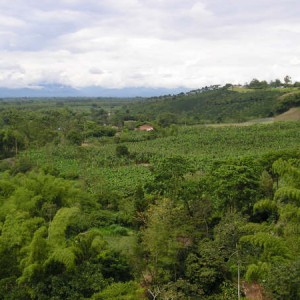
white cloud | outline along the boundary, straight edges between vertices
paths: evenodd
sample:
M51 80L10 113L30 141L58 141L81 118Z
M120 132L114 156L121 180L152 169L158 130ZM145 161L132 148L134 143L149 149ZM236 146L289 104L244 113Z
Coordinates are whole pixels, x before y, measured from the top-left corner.
M148 87L173 87L184 86L193 88L215 83L238 82L242 83L256 77L269 80L289 74L295 80L299 80L300 22L297 14L300 10L300 4L294 0L288 0L287 6L281 1L275 0L270 7L268 0L254 1L228 1L226 7L222 0L182 0L62 0L54 2L49 0L16 0L12 3L0 0L0 11L5 12L0 15L0 86L20 86L37 85L41 82L55 82L79 87L95 85L110 87L143 86ZM1 62L15 62L7 67Z
M10 16L8 16L4 14L0 14L0 25L1 29L6 28L21 28L27 25L26 24L24 21L23 21L17 18Z

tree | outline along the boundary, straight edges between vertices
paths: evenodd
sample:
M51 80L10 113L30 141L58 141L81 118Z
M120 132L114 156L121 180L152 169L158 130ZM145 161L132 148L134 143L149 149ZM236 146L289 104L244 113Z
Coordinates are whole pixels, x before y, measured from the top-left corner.
M81 143L82 143L84 139L81 133L78 131L74 129L72 129L67 133L66 137L68 141L72 144L77 145L81 145Z
M300 276L300 261L299 259L296 261L292 261L285 263L276 264L272 265L270 272L268 276L263 284L268 294L271 298L275 300L279 300L283 299L288 300L300 299L300 284L299 280Z
M142 238L144 249L148 258L148 261L146 273L149 273L149 280L152 285L167 283L168 281L176 279L179 274L179 262L177 258L180 250L190 246L191 244L189 229L186 225L186 216L184 211L180 207L176 207L171 199L161 199L161 201L155 205L150 206L147 212L147 220L146 225L142 233Z
M5 129L0 131L0 158L6 158L12 156L16 156L18 153L18 151L24 149L25 147L24 137L22 135L18 130Z
M159 126L166 127L170 126L172 124L176 124L178 120L176 114L172 113L169 113L165 112L167 113L163 113L159 115L158 114L157 121L159 125Z
M240 212L234 211L227 211L218 224L214 227L214 235L216 247L222 252L222 256L227 260L232 256L232 253L236 252L238 243L240 239L245 233L244 227L246 223L246 219Z
M268 87L268 83L265 81L259 81L259 80L255 78L253 79L252 79L248 86L249 88L258 89L263 89Z
M290 76L288 75L287 74L284 78L284 82L286 86L289 86L290 85L292 81Z
M241 211L249 211L252 207L258 196L259 184L259 176L255 166L241 165L228 164L224 164L212 172L211 183L212 192L214 199L214 205L219 209L217 210L223 209L230 208Z
M270 87L277 88L282 86L282 84L280 80L281 79L275 79L275 81L271 81L270 83Z
M204 294L209 295L218 292L221 284L224 280L228 271L225 264L224 259L215 242L207 240L203 240L200 244L198 249L196 253L190 253L187 258L185 262L185 274L187 278L190 283L197 286Z
M154 176L154 182L148 185L148 189L157 191L161 194L170 197L174 200L178 195L179 190L181 185L184 180L184 175L193 170L192 169L190 162L185 158L181 156L173 156L171 157L167 157L160 160L155 164L153 172Z
M123 145L118 145L116 148L116 155L117 157L121 157L128 156L129 155L129 151L127 146Z

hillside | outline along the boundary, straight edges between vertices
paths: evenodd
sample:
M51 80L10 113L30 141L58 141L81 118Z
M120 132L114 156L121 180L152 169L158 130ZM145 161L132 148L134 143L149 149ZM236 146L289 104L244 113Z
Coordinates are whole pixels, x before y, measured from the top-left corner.
M277 89L273 88L263 89L242 89L244 88L234 89L225 87L221 88L215 87L214 88L202 89L176 95L170 95L162 97L151 98L148 100L123 107L123 111L127 119L154 120L158 121L162 118L171 118L171 116L166 114L173 114L173 120L175 117L177 123L188 124L202 123L241 122L247 121L253 119L270 117L277 113L278 107L282 108L283 96L286 95L296 94L297 89ZM286 111L291 107L286 107Z
M228 123L167 126L160 126L149 132L134 130L136 122L120 122L141 106L128 99L66 99L12 99L0 101L0 299L42 299L91 300L132 299L157 300L174 299L233 300L239 295L251 299L254 290L266 299L299 300L300 257L299 222L300 181L299 122L273 122L274 118L258 118L242 123ZM241 111L242 106L254 109L247 97L252 94L258 110L279 101L279 108L288 107L298 101L296 96L285 91L266 91L230 90L220 89L179 95L172 99L144 99L144 109L160 122L172 121L174 116L181 122L188 109L195 122L198 113L208 118L225 110L228 116L233 106ZM288 119L298 113L295 108L280 116ZM206 114L201 105L211 110Z

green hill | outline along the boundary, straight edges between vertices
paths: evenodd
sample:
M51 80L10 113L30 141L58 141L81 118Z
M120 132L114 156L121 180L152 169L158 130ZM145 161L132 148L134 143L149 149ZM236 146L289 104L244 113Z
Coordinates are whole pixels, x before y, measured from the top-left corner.
M277 113L285 111L289 109L291 105L283 105L283 99L290 99L292 95L298 95L298 89L292 88L245 89L243 88L229 88L226 86L221 88L215 87L192 91L191 92L152 98L123 107L123 111L127 119L135 119L144 121L156 120L160 123L162 119L170 119L170 123L185 123L189 124L200 123L241 122L253 119L270 117ZM283 95L289 95L287 98Z

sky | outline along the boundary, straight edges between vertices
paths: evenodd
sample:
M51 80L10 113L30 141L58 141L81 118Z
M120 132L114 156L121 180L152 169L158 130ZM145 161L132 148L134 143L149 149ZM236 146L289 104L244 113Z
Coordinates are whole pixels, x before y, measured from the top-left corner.
M293 81L300 81L300 0L150 0L0 0L0 87L15 88L29 87L37 90L44 84L59 84L73 87L78 89L96 86L107 88L143 87L150 88L199 88L207 85L232 83L243 84L254 78L269 81L278 78L283 81L285 75L290 75Z

